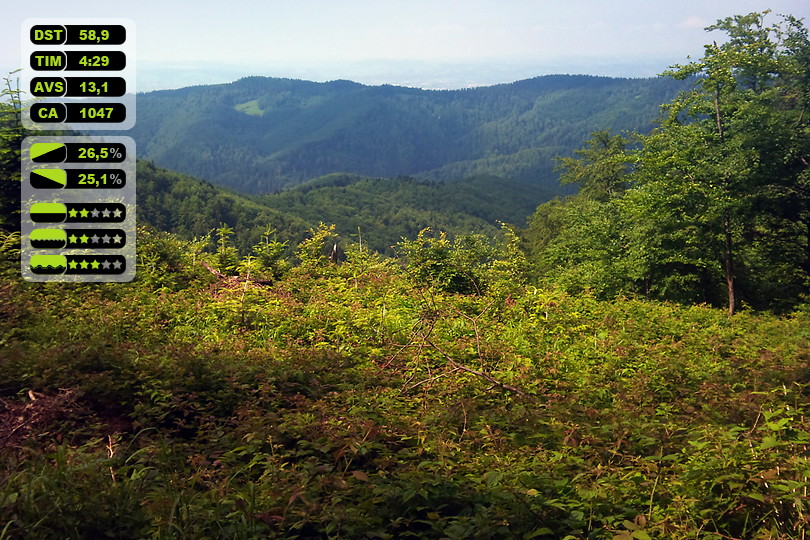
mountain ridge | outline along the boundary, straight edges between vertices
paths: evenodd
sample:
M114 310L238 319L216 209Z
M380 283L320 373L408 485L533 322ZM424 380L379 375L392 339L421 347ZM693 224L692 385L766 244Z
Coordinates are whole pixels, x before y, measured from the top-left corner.
M455 90L430 90L390 85L372 86L345 80L322 82L253 76L228 83L139 93L138 122L131 132L137 143L140 156L162 166L250 194L270 192L327 174L343 173L377 177L413 176L437 181L486 174L557 188L553 157L572 153L591 132L608 128L618 131L650 131L661 106L689 83L661 78L633 79L580 75L549 75L497 85Z

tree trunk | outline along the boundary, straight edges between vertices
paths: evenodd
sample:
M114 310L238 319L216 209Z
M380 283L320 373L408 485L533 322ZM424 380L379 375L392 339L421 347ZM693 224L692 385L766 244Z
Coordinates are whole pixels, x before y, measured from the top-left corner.
M724 265L728 297L728 315L731 316L735 313L737 304L736 300L734 279L733 248L731 225L729 210L726 209L724 215Z
M723 227L724 237L724 267L727 287L728 301L728 315L733 316L736 310L736 303L734 277L733 250L733 240L732 236L730 211L727 207L724 211ZM719 104L720 93L719 87L715 89L714 97L715 117L716 125L720 140L721 146L724 142L724 133ZM729 179L724 177L724 187L727 193L729 189Z
M724 138L724 133L721 118L719 106L719 88L715 90L714 99L715 115L716 125L721 143Z

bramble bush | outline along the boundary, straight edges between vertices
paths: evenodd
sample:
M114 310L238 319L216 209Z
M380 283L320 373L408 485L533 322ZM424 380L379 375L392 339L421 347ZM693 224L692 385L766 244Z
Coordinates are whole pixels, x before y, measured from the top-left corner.
M421 235L400 250L404 260L384 259L355 244L345 245L346 259L334 265L326 259L332 229L322 225L298 249L299 265L286 268L268 234L268 261L253 267L261 252L239 259L218 277L199 263L215 267L216 247L144 230L139 238L138 278L130 284L33 284L20 281L13 270L13 237L4 242L0 294L0 538L173 537L210 538L656 538L790 538L806 530L808 364L810 347L806 313L780 317L745 311L730 317L719 309L622 298L610 301L529 285L508 230L500 242Z

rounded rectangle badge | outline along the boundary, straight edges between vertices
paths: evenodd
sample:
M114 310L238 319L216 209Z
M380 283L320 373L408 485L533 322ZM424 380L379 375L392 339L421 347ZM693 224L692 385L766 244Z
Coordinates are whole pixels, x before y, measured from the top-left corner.
M20 87L25 96L22 118L23 126L29 130L127 130L134 127L136 118L135 24L129 19L61 19L38 18L24 20L21 32L21 66Z

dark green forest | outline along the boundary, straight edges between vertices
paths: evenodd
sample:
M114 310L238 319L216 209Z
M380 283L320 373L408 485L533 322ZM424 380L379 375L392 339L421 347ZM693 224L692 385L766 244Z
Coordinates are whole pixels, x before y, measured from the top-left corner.
M457 236L474 232L493 236L500 230L499 221L523 225L538 204L551 198L552 194L538 186L489 176L480 176L452 182L437 183L409 178L368 178L343 174L335 174L309 181L278 193L252 196L231 192L194 178L157 167L148 162L138 162L138 203L139 221L162 231L177 233L184 238L205 237L222 222L239 232L234 245L244 256L269 228L275 236L295 245L303 240L308 230L322 222L336 224L336 241L341 245L362 240L369 249L389 255L393 254L392 247L404 237L413 238L419 231L428 226Z
M573 146L542 165L560 182L556 188L507 173L459 168L438 184L410 172L358 173L337 169L302 177L280 192L244 193L163 168L159 159L138 162L138 247L136 280L127 284L28 283L19 277L20 238L13 213L19 206L19 95L9 80L0 109L0 195L5 221L0 232L0 538L172 538L701 539L804 539L810 527L810 167L810 39L802 21L766 12L732 16L710 26L727 37L706 45L703 57L668 69L661 87L681 90L661 98L659 121L648 129L593 123ZM245 79L228 87L281 85L259 96L247 91L228 106L212 106L225 87L200 87L151 96L179 96L245 117L282 116L284 99L293 99L293 108L318 107L325 88L344 97L369 89L348 81L310 86L312 96L284 94L281 80ZM154 148L175 143L200 126L178 123ZM503 91L568 80L541 78L491 90L500 105ZM391 99L411 91L390 87ZM506 129L504 142L524 136ZM596 87L610 81L584 78Z
M331 173L348 173L370 177L416 176L422 179L441 181L481 175L493 175L556 189L552 157L569 153L580 145L591 130L608 129L646 132L652 127L660 106L689 84L669 78L633 79L581 76L547 76L498 86L448 91L435 91L389 86L367 86L347 81L320 83L296 80L250 77L232 83L153 92L138 95L138 123L131 133L138 146L139 154L155 164L244 192L265 193Z

